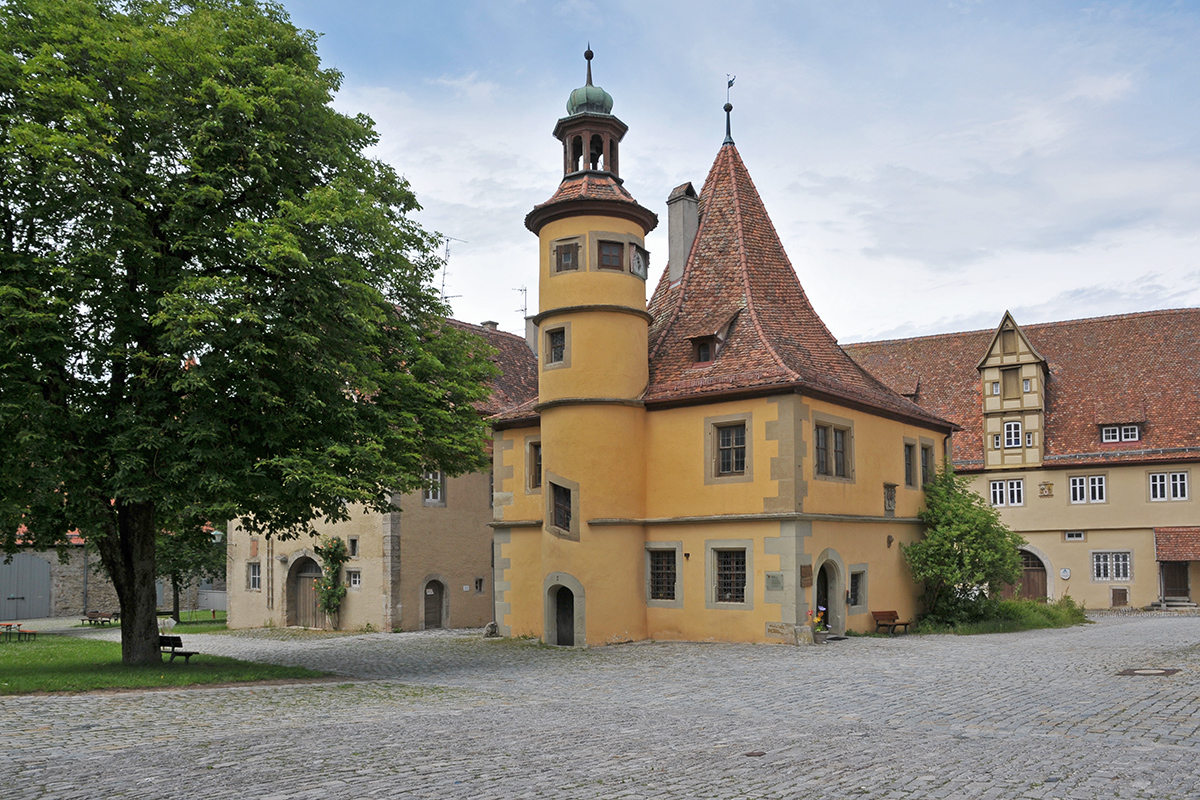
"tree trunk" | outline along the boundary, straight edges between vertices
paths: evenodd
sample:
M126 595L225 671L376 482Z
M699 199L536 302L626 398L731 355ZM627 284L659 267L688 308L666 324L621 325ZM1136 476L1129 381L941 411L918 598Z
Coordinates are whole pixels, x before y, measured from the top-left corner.
M116 590L121 606L121 627L122 661L127 665L161 663L158 641L155 582L155 509L153 503L128 503L118 500L114 506L115 522L104 535L96 539L97 548Z

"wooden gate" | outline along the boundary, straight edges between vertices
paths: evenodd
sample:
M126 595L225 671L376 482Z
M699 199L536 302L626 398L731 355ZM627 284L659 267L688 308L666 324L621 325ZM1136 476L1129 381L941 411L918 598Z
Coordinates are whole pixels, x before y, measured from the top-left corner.
M1018 599L1047 600L1047 574L1044 565L1038 556L1028 551L1020 550L1022 561L1023 573L1021 583L1004 587L1001 595L1006 599Z
M444 588L440 581L429 581L425 588L424 629L436 629L442 627L442 612L444 596Z
M1161 573L1164 599L1175 599L1186 600L1190 599L1190 592L1188 574L1189 562L1161 562Z
M292 624L312 628L323 628L325 624L325 616L318 607L316 587L316 582L321 576L321 569L315 561L309 560L300 566L294 577L292 596Z
M51 616L50 607L50 563L45 559L25 553L14 554L11 564L4 564L0 558L0 620L38 619Z

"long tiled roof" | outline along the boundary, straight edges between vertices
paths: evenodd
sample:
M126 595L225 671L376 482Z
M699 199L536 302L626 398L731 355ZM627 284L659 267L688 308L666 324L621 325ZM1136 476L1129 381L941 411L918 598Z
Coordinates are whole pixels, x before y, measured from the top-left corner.
M1167 561L1195 561L1200 560L1200 527L1165 527L1155 528L1156 560L1160 562Z
M1133 461L1200 460L1200 393L1196 392L1200 369L1200 309L1179 309L1021 326L1021 330L1047 362L1044 463L1048 466ZM963 427L954 437L955 462L965 468L978 468L983 459L981 388L977 365L989 346L993 329L916 338L847 345L845 349L856 361L898 392L915 395L917 404ZM1141 423L1141 439L1133 442L1100 443L1101 424Z
M778 237L760 197L733 143L722 146L700 193L700 225L681 278L674 286L665 272L648 306L654 319L650 333L650 384L645 398L648 403L688 400L713 395L786 386L846 400L887 414L942 428L950 427L943 420L894 393L845 354L811 306ZM694 364L693 337L712 335L728 324L728 335L716 358L707 365Z
M450 324L462 330L478 335L498 351L493 361L501 371L491 382L492 392L488 400L477 406L480 413L492 415L535 399L537 395L537 361L523 338L506 332L457 320L449 320Z

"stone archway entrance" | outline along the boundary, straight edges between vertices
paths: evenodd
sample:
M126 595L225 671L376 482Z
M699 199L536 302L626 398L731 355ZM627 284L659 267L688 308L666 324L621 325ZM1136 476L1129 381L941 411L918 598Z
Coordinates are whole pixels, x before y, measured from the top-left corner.
M814 619L820 608L826 609L826 626L830 632L843 633L845 629L845 594L844 579L836 561L831 559L825 561L819 568L815 583L815 605L812 610Z
M321 568L312 558L302 557L291 566L288 584L287 625L314 628L324 628L324 615L320 610L317 603L316 581L321 577Z
M556 633L555 644L562 646L574 646L575 642L574 619L574 594L568 587L560 586L555 594L555 607Z
M424 629L437 629L443 627L443 607L445 596L445 587L439 580L431 580L426 585L424 591Z

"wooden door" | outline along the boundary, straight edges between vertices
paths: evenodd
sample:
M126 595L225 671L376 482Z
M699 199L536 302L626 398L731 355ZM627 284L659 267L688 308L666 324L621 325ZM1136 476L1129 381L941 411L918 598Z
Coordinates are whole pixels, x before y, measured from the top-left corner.
M1163 588L1164 599L1190 599L1190 593L1188 575L1189 562L1161 562L1161 572Z
M0 620L38 619L50 616L50 588L51 584L50 565L46 559L26 553L17 553L12 556L12 561L6 565L0 558Z
M575 642L574 629L574 596L572 591L565 587L560 587L556 594L556 644L563 646L574 646Z
M303 566L296 576L295 597L296 624L302 627L317 628L324 627L324 619L318 605L318 599L315 585L321 574L320 569L317 563L313 562L308 565Z
M442 584L438 581L431 581L425 586L424 629L434 629L442 627L442 613L444 592Z
M1006 599L1030 599L1043 601L1047 599L1047 575L1044 565L1039 557L1027 551L1021 550L1021 554L1023 571L1020 583L1007 586L1002 590L1002 596Z

